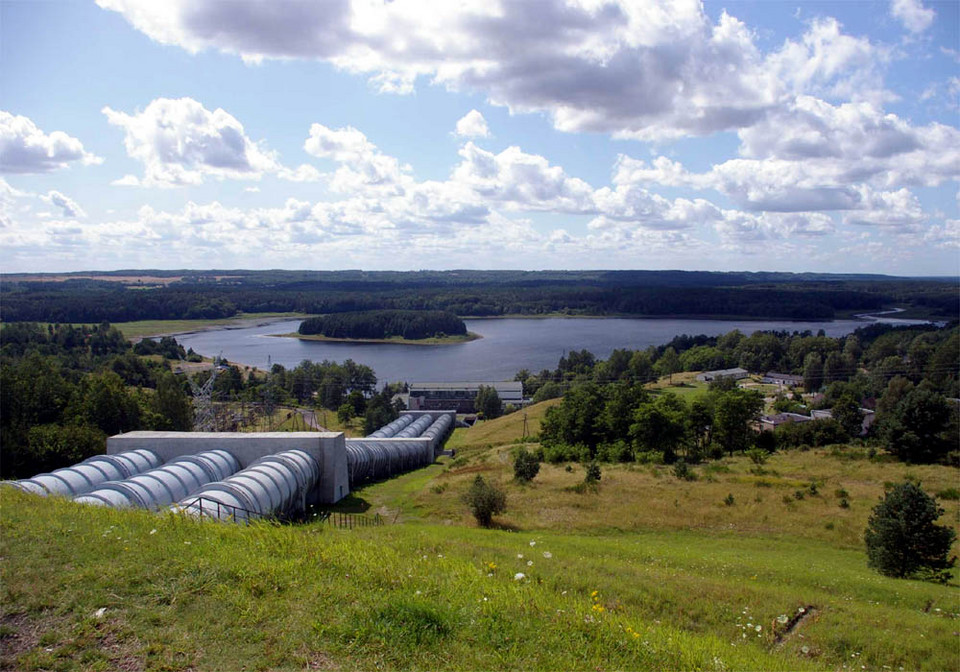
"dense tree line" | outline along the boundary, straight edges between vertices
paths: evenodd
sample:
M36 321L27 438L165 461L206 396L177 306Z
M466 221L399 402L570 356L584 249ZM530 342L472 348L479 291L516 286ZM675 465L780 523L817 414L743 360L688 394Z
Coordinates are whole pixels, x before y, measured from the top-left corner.
M104 451L106 437L121 432L141 429L190 430L193 419L192 407L182 381L177 379L166 364L136 356L121 332L107 324L90 326L19 324L5 324L0 333L0 473L4 477L24 477L68 465Z
M466 326L462 319L447 311L377 310L334 314L310 318L302 322L298 332L303 335L312 335L317 334L332 338L377 339L385 339L398 337L411 340L423 339L448 335L467 335Z
M564 396L562 404L549 410L540 434L545 458L558 460L577 459L631 460L656 455L667 463L680 456L689 460L756 448L819 446L848 442L861 434L864 407L876 410L876 419L866 440L907 461L957 461L957 398L960 394L960 328L956 327L871 325L841 339L803 332L757 332L749 336L736 331L717 337L679 335L668 344L639 351L615 350L607 360L599 360L587 351L573 351L561 358L556 369L533 374L523 369L516 377L535 401ZM777 395L773 409L809 415L811 409L831 409L832 417L809 422L780 425L775 432L756 433L755 424L763 406L756 396L737 388L731 379L716 382L706 398L689 403L669 393L652 396L643 384L679 371L739 367L758 374L773 370L802 374L807 391L819 393L811 398L801 398L799 389ZM811 362L817 363L815 376L811 374Z
M917 306L951 320L957 316L955 281L917 280L874 277L777 274L654 272L472 272L464 271L401 273L323 272L217 272L218 281L190 274L177 281L154 287L127 287L118 282L73 279L65 282L43 282L26 278L0 284L4 321L87 322L230 317L238 313L297 311L310 314L327 314L369 310L445 310L461 316L562 313L601 315L664 315L739 316L762 318L829 319L839 311L873 311L892 303Z
M120 331L106 323L97 326L43 325L15 322L0 329L0 474L3 478L26 477L72 464L105 450L106 437L117 433L144 429L184 431L192 429L194 417L190 387L184 376L172 373L171 364L192 357L173 338L145 339L132 347ZM370 432L396 418L400 409L393 401L397 386L387 386L377 393L377 380L371 368L348 360L341 363L326 361L317 363L306 360L291 369L276 364L269 372L255 374L247 368L215 361L217 372L212 394L214 402L257 403L267 414L283 404L298 404L336 410L349 402L352 416L361 416ZM212 369L195 373L194 382L202 386L212 374Z

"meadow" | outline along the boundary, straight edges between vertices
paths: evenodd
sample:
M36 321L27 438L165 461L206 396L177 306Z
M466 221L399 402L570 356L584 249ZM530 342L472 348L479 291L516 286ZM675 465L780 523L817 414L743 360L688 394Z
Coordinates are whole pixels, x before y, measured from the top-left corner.
M896 464L856 446L775 454L762 467L740 456L693 467L695 482L676 478L671 467L651 464L605 465L597 490L575 488L584 479L581 465L545 465L530 485L513 483L511 451L522 444L523 412L458 430L447 444L458 452L424 469L356 490L337 509L384 516L385 526L343 530L318 522L240 526L197 522L172 515L95 509L0 488L0 636L3 670L297 670L302 669L597 670L957 670L960 597L956 579L946 585L884 577L867 568L861 533L886 482L917 479L929 493L945 492L943 522L958 527L955 468ZM476 474L501 483L508 493L508 511L488 530L476 528L460 497ZM527 409L527 434L535 434L550 401Z

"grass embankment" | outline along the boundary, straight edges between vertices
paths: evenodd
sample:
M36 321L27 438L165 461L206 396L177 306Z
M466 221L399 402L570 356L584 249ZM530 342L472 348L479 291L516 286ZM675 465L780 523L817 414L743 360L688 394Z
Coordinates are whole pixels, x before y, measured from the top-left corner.
M455 335L417 339L408 339L401 337L395 337L380 339L352 338L342 338L330 337L318 334L304 335L294 332L293 333L277 334L271 335L277 337L296 338L300 340L341 343L374 344L390 344L424 346L461 344L482 338L479 334L470 331L465 335Z
M457 457L356 491L341 508L385 513L387 526L340 531L318 525L246 527L197 522L166 515L85 508L55 498L41 499L0 487L0 629L3 668L22 670L457 669L691 669L956 670L960 599L956 581L947 586L883 577L867 568L860 534L885 482L916 478L931 493L956 487L956 469L877 462L860 449L777 454L761 470L741 456L697 467L698 481L679 481L668 466L605 466L598 491L579 494L570 488L584 477L580 465L544 465L531 486L513 484L509 445L523 433L522 411L454 434ZM477 473L501 482L508 491L508 510L495 530L476 530L459 497ZM527 409L528 433L536 433L546 408L556 400ZM944 521L957 527L960 503L947 499ZM783 631L802 608L810 615L788 634ZM839 506L842 488L851 507Z
M317 526L239 526L187 521L174 516L87 508L50 498L46 500L2 490L3 664L10 669L162 669L166 670L313 669L820 669L859 668L953 669L956 665L956 590L948 587L882 578L864 568L862 553L821 543L715 534L651 531L630 535L574 536L542 531L520 533L425 525L396 525L343 532ZM777 618L792 615L811 606L813 615L779 645L776 640Z

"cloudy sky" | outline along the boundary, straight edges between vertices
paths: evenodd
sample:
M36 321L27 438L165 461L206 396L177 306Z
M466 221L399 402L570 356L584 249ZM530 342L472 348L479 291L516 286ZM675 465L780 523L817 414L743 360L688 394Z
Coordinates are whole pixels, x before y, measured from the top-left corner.
M362 0L152 0L0 1L0 272L157 268L574 269L590 268L825 271L928 275L960 274L960 106L960 1L916 0L822 2L654 0L464 0L441 2Z

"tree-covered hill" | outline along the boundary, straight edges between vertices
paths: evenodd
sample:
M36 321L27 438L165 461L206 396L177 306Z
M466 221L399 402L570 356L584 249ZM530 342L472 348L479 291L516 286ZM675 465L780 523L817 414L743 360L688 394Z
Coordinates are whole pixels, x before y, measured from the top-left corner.
M300 335L320 335L331 338L366 339L378 339L401 338L409 340L418 340L443 335L466 335L467 331L464 321L452 313L444 311L384 310L376 310L334 314L311 318L302 322L299 328Z
M876 311L886 306L908 306L931 316L954 320L957 315L957 280L948 278L918 279L853 275L767 273L718 273L671 271L558 271L524 272L505 271L333 272L281 271L140 271L166 281L149 286L127 281L131 271L93 275L4 275L0 287L3 321L77 322L121 322L150 319L205 319L229 317L238 313L289 312L324 314L369 310L446 310L460 316L537 315L556 313L595 315L698 316L806 319L829 319L840 313Z

